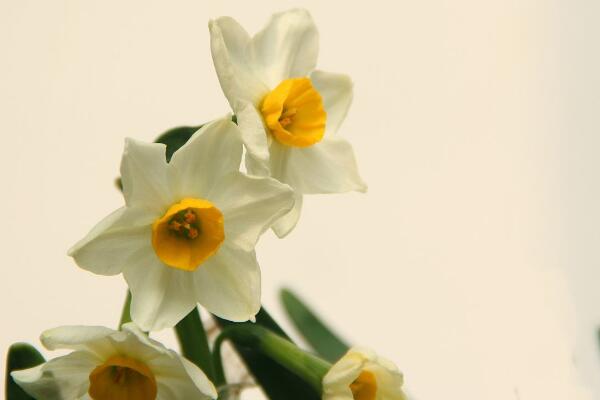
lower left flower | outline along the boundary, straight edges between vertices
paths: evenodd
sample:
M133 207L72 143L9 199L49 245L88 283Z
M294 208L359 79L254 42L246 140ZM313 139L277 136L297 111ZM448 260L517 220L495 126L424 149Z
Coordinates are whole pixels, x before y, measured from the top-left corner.
M74 350L70 354L53 359L34 368L12 372L12 377L27 393L38 399L59 400L91 399L96 400L126 400L217 399L217 392L213 384L197 366L161 344L149 338L133 323L127 323L118 331L98 326L66 326L48 330L41 334L42 344L49 350L62 349Z

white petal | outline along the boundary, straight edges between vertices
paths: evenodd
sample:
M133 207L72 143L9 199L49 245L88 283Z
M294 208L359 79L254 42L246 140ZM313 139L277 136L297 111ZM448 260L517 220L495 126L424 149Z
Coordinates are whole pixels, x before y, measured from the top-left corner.
M378 400L403 400L406 398L402 389L403 381L403 375L398 371L390 371L379 365L368 368L375 374L378 386Z
M81 351L77 351L68 355L57 358L33 368L19 371L13 371L11 374L14 379L27 393L36 398L47 400L77 399L85 395L88 390L89 384L89 375L94 368L103 362L91 354Z
M222 318L236 322L242 322L252 319L260 309L260 271L254 251L244 251L240 249L234 249L224 244L217 253L198 268L194 273L194 278L196 293L199 302L210 312Z
M255 73L249 51L250 45L250 38L246 31L233 19L229 17L222 17L209 22L209 27L211 39L211 52L216 71L223 91L233 110L238 109L237 102L245 101L256 105L269 90Z
M323 379L323 400L338 400L347 399L349 400L353 398L349 385L359 376L362 371L369 371L375 375L377 383L377 391L376 400L405 400L406 398L402 390L403 379L402 375L395 365L386 359L379 357L371 350L359 347L354 347L347 352L343 357L334 364Z
M331 73L322 71L314 71L310 77L313 84L322 97L327 116L326 125L327 135L335 134L344 120L347 114L353 99L353 84L349 76L342 74Z
M325 376L323 380L324 387L327 388L333 385L337 387L347 387L359 376L362 369L366 362L363 358L354 354L350 351L334 364Z
M148 252L142 255L137 265L132 265L124 270L124 276L132 293L131 312L132 319L143 331L152 331L172 327L190 312L196 304L191 276L191 272L180 270L166 266L157 259L154 253Z
M148 362L147 364L155 375L158 390L157 397L163 400L196 399L215 399L217 396L217 392L214 386L202 371L195 365L173 352L169 350L168 354L158 357Z
M124 195L127 206L138 206L160 213L173 202L167 169L166 154L166 145L157 143L147 143L127 138L121 164L121 171Z
M253 58L260 72L261 77L269 87L274 88L282 81L289 78L306 76L315 68L319 51L318 32L310 14L306 10L295 9L273 15L263 30L256 34L252 41Z
M73 257L76 263L82 268L100 275L114 275L122 272L123 268L135 260L140 252L149 246L151 238L151 224L157 216L140 207L123 207L112 213L95 226L87 235L69 250L69 255Z
M40 339L43 345L50 350L63 349L80 350L87 349L90 343L103 339L115 333L115 330L100 326L63 326L51 329L42 332Z
M243 149L239 129L227 116L204 126L193 135L186 144L174 153L170 162L171 174L175 182L178 199L185 197L199 197L204 198L210 191L213 185L226 175L239 170Z
M274 143L271 147L271 169L273 177L291 186L295 190L304 194L331 193L341 193L354 190L356 191L365 192L367 187L359 175L357 165L352 147L346 140L338 136L326 137L322 141L312 146L304 148L296 148L286 147Z
M160 343L152 339L145 333L134 323L130 322L122 326L120 332L118 332L111 337L112 346L117 353L123 354L146 363L159 357L170 354L170 350L166 348Z
M268 138L262 117L254 105L247 103L243 103L240 109L236 111L237 123L240 129L242 140L247 151L246 156L246 165L247 171L251 174L261 176L270 176L268 164L269 156L269 142Z
M283 238L289 234L293 230L297 224L300 218L303 201L303 197L301 193L295 192L295 200L294 207L286 214L275 222L272 227L274 232L279 238Z
M245 175L239 172L235 172L224 178L215 186L208 197L224 214L225 236L229 244L243 249L247 251L252 251L260 235L265 231L280 217L286 214L294 206L294 195L290 187L270 178L254 177Z

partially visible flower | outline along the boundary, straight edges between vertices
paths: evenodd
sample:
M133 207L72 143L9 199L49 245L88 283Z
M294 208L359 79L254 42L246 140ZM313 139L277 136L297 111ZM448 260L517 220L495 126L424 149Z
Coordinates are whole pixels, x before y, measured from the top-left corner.
M353 348L337 362L331 368L323 380L323 400L405 400L406 396L402 390L403 380L403 375L392 362L378 356L367 349Z
M12 377L27 393L36 398L46 400L68 400L83 399L104 400L136 400L217 399L216 389L206 376L197 366L161 344L149 338L132 323L123 326L123 331L116 331L105 327L83 326L65 326L45 331L41 337L42 344L50 350L61 349L75 350L70 354L53 359L34 368L11 372Z
M271 178L250 177L239 172L243 148L238 127L227 117L204 126L166 162L165 145L127 139L121 167L125 205L104 219L68 252L79 266L96 274L107 275L123 274L132 293L131 315L133 321L146 331L172 327L199 303L215 315L233 321L245 321L253 318L260 308L260 272L254 249L258 237L293 206L293 194L290 188Z
M296 9L274 15L263 30L252 37L231 17L222 17L209 23L212 55L222 89L238 119L247 150L246 165L248 172L257 175L269 175L291 186L296 192L295 208L272 227L278 236L284 236L293 229L299 219L303 194L338 193L354 190L365 191L366 185L359 176L352 147L347 141L336 134L346 115L352 100L352 83L349 76L315 70L318 53L318 32L310 14L304 10Z

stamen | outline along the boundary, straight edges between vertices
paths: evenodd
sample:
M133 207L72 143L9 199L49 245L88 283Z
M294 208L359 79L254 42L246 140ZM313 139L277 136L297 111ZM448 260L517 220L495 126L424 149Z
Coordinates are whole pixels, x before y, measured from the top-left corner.
M148 366L142 362L120 355L108 358L103 364L97 366L89 375L89 387L88 391L89 397L94 400L155 400L157 396L157 388L155 376Z
M183 237L187 239L194 239L198 237L200 232L199 220L197 215L193 209L189 208L177 213L172 217L168 224L169 230L175 234L179 236Z
M185 198L170 206L163 216L154 221L152 228L152 246L159 259L167 266L187 271L194 271L207 259L217 251L224 239L223 213L206 199Z
M294 108L289 108L291 109L284 109L279 119L280 125L284 128L288 126L293 122L293 118L296 114L298 109Z
M123 384L125 380L127 372L127 368L118 366L114 366L113 369L113 379L115 383L119 384Z
M185 214L184 218L186 222L191 224L192 223L196 222L197 218L197 216L191 209L187 209L185 213Z
M274 89L263 98L261 106L261 112L266 126L274 138L282 145L297 147L309 147L319 142L324 136L327 117L321 95L312 84L308 77L285 79Z

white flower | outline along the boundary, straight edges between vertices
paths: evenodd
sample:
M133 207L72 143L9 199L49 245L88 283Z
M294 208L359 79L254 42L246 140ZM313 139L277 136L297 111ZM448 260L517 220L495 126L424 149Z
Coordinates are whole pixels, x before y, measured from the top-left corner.
M291 10L273 16L264 29L252 37L231 17L222 17L209 23L212 55L222 89L238 119L247 151L246 166L249 172L256 175L269 175L291 186L296 192L295 208L273 226L274 231L281 237L290 232L298 221L302 203L302 194L337 193L354 190L365 191L367 187L359 176L351 144L336 134L346 115L352 100L352 83L349 76L315 70L318 53L318 32L310 14L304 10Z
M403 375L392 362L376 355L371 351L359 348L353 348L337 362L331 368L323 379L323 400L406 400L405 395L402 390L403 380Z
M269 178L250 177L239 172L243 148L238 127L227 118L205 125L166 162L165 145L127 140L121 166L121 172L126 205L105 218L68 252L80 267L100 275L114 275L122 272L132 293L131 317L142 330L156 330L173 326L199 303L217 316L234 321L245 321L253 318L260 308L260 272L254 249L258 237L293 206L293 192L289 187Z
M65 326L45 331L41 337L42 344L50 350L61 349L75 350L67 355L53 359L34 368L12 372L12 377L27 393L36 398L46 400L69 400L82 399L105 400L143 400L216 399L217 393L214 386L197 366L155 341L149 338L132 323L123 326L123 331L116 331L105 327L83 326Z

